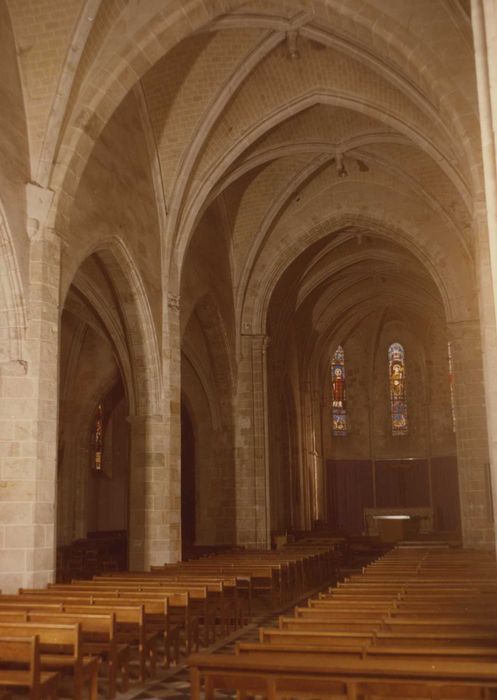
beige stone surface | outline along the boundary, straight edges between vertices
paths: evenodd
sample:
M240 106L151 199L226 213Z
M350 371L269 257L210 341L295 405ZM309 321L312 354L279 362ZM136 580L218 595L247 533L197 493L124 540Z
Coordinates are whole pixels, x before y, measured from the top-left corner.
M457 458L463 540L472 546L493 547L492 495L497 496L497 338L495 312L497 294L496 55L497 17L493 0L460 1L430 0L179 0L136 2L121 0L0 0L0 588L40 585L54 578L56 547L85 536L88 530L119 526L128 531L130 567L140 568L181 557L181 524L194 520L196 543L268 546L271 532L310 528L314 521L331 519L327 461L418 458ZM408 359L409 435L399 441L390 434L385 349L396 339L404 344ZM338 342L346 347L351 433L341 442L330 435L330 357ZM195 466L189 477L195 512L182 511L181 414L190 416ZM105 405L104 475L91 471L97 405ZM456 428L453 432L446 342L452 342Z

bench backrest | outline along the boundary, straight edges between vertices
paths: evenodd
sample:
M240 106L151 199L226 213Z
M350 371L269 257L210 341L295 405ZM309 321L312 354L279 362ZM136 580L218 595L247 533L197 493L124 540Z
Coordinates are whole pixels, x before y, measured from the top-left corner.
M82 654L81 647L81 629L79 623L69 625L69 624L38 623L30 622L16 623L0 622L0 636L7 637L30 638L37 635L40 646L47 647L53 646L58 648L61 653L66 653L76 659L80 659Z
M40 661L39 638L35 635L29 637L11 636L4 636L3 633L0 637L0 665L7 668L11 665L20 664L27 667L29 672L29 682L34 694L39 690L41 669Z

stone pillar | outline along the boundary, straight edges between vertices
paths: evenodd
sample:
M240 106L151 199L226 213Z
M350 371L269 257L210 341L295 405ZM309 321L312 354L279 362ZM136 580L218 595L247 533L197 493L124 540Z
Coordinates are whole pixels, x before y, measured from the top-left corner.
M317 492L316 495L316 504L317 510L315 514L315 519L321 521L326 521L327 512L326 485L326 481L322 446L323 442L322 435L322 423L321 418L322 412L320 391L313 391L311 396L313 441L313 458L315 474L315 480Z
M267 399L266 354L268 339L265 335L241 335L241 356L238 369L235 451L236 457L236 505L237 543L254 548L265 548L270 546L270 525L268 472Z
M483 164L483 177L484 191L474 196L475 204L475 230L478 234L479 294L480 316L482 320L482 339L484 355L485 383L493 500L495 512L497 501L497 339L495 310L497 306L497 109L497 7L494 0L472 0L472 21L474 41Z
M55 519L57 442L59 322L60 239L53 231L47 230L35 234L31 244L29 301L28 306L28 325L26 333L26 360L9 362L0 368L0 564L0 588L5 592L12 591L20 587L40 587L53 580L55 567Z
M168 539L166 557L167 562L181 561L182 552L181 525L181 342L180 319L180 296L169 292L167 296L165 332L163 339L163 376L165 400L164 409L168 483L168 493L166 519L168 531Z
M465 546L483 548L492 547L494 541L489 470L489 458L482 362L480 324L475 320L448 323L448 332L452 347L455 405L457 453L463 541Z
M130 427L130 495L129 520L129 566L131 570L147 570L152 565L158 565L177 559L177 541L171 539L171 525L173 520L171 504L173 497L170 490L170 475L166 460L164 421L163 417L158 415L140 415L129 417Z
M316 468L317 453L314 436L313 414L312 403L312 391L309 383L304 383L300 393L301 399L301 426L300 424L302 446L303 482L305 486L304 493L304 499L305 529L311 530L313 521L317 518L316 497L317 493Z
M164 392L164 413L160 415L138 415L129 417L130 429L129 564L130 570L147 570L150 566L179 561L181 557L181 537L180 520L181 498L180 467L181 439L180 410L180 359L179 336L179 297L169 294L165 305L163 370Z
M483 167L486 207L486 214L488 230L491 234L489 238L489 248L492 277L494 281L493 288L494 307L497 308L497 146L497 5L494 0L472 0L471 6L472 24L474 40L476 73L477 81Z

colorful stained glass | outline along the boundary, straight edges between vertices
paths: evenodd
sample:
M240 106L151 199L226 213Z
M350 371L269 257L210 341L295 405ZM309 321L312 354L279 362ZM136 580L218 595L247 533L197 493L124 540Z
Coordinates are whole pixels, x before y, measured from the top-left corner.
M408 431L406 388L405 354L403 346L399 343L394 343L390 345L388 352L389 368L389 377L391 410L392 432L392 436L406 435Z
M102 404L99 404L97 408L94 427L94 434L93 438L94 442L94 453L93 468L97 471L102 471L103 442L103 409Z
M331 368L332 380L332 418L333 422L332 433L335 436L347 436L346 390L345 360L343 347L340 344L336 350L332 360Z

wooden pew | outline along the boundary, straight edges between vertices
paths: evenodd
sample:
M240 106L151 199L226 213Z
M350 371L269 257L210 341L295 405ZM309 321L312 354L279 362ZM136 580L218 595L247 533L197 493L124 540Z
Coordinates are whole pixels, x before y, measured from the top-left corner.
M159 627L157 605L152 613L154 601L162 606L163 619L162 630L167 648L166 652L167 662L170 661L170 646L177 648L177 636L183 629L185 637L185 649L188 654L199 646L199 620L207 595L206 587L186 590L170 588L162 588L156 592L152 591L137 591L124 587L122 590L105 586L96 586L86 585L81 587L73 586L30 590L22 589L21 595L14 601L25 600L31 603L43 600L58 600L63 604L94 605L146 605L145 616L146 622L151 624L157 631ZM0 606L3 601L0 596Z
M114 612L97 614L93 613L52 613L34 611L26 613L27 621L36 623L71 624L79 624L81 628L83 654L98 656L107 661L108 677L108 698L114 698L117 690L117 680L120 675L121 681L120 688L121 692L126 692L129 688L129 646L118 642L115 614ZM0 621L4 620L0 613Z
M351 654L336 655L330 665L330 656L326 654L256 654L238 655L194 654L189 659L192 700L199 700L202 679L205 686L205 699L211 700L216 688L244 693L263 694L270 700L285 696L297 697L301 694L318 698L345 697L349 700L355 700L358 695L370 695L396 698L417 693L416 697L449 697L480 698L483 692L497 687L497 671L494 662L476 660L455 662L451 659L440 659L433 663L430 659L416 658L378 658L374 657L354 658Z
M81 629L79 624L46 624L30 622L0 622L0 637L6 637L31 638L37 635L42 652L40 657L41 669L46 670L64 671L68 670L73 674L74 682L74 696L76 700L82 700L85 685L87 681L90 700L97 700L98 684L98 657L84 656L82 650Z
M229 578L216 578L203 576L173 575L169 577L149 574L140 574L134 573L129 576L121 574L109 577L105 576L94 577L91 582L84 582L74 581L72 585L76 586L85 585L89 588L93 583L97 586L112 587L122 590L124 588L137 590L150 591L168 590L172 592L186 591L190 593L192 605L196 605L199 596L194 594L197 590L206 590L207 594L203 595L201 615L203 619L204 633L204 644L208 644L216 638L215 621L218 616L220 620L221 634L228 634L231 626L230 620L233 620L233 630L243 625L247 606L243 606L243 599L238 593L237 579L233 577Z
M106 602L102 599L99 603L91 605L83 605L72 602L64 603L64 612L76 615L81 614L87 614L91 611L97 614L114 614L116 623L116 635L118 643L137 647L140 679L143 683L148 676L155 677L156 670L157 648L159 632L148 630L146 622L144 605L134 604L129 601L120 602L114 601Z
M4 689L13 688L24 688L28 690L30 700L58 700L58 687L59 673L53 672L41 671L39 639L37 635L28 638L10 637L0 637L0 691L5 696L9 697L9 693Z
M157 621L158 608L164 613L165 603L160 601L150 601L145 605L134 599L122 598L94 598L90 596L69 596L63 599L55 606L48 606L43 603L43 596L22 595L24 596L1 596L0 611L48 612L78 614L114 614L117 627L117 639L119 644L135 644L137 649L140 673L140 678L143 682L147 677L155 675L158 643L161 633L156 629L149 629L145 608L151 612L153 624ZM168 617L164 615L166 627Z
M222 584L215 583L204 586L178 583L156 584L129 581L96 579L89 581L76 581L71 584L57 585L52 586L46 590L32 590L22 589L22 595L44 595L52 597L65 596L89 595L96 599L100 597L110 596L122 598L132 598L143 602L147 600L167 600L169 615L185 626L187 654L191 651L194 643L198 646L198 627L202 620L204 627L204 641L206 645L215 640L215 618L217 613L222 614L222 599L223 589Z
M311 644L315 644L319 645L323 648L334 647L344 647L361 648L372 644L375 637L374 631L364 632L358 632L338 631L332 632L328 631L308 629L286 630L271 628L259 628L259 639L261 643L271 643L280 644L280 643L305 646Z
M295 609L293 617L279 617L279 629L260 629L261 644L240 645L239 662L230 657L192 655L189 660L192 676L192 698L197 696L201 676L205 679L206 700L210 698L215 688L230 688L243 693L264 693L270 699L278 696L306 694L355 698L357 693L398 697L415 693L419 696L477 697L497 686L497 615L491 616L497 609L497 566L479 566L468 576L466 559L460 554L448 569L433 562L429 550L417 550L413 553L387 555L381 565L342 585Z

